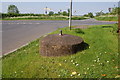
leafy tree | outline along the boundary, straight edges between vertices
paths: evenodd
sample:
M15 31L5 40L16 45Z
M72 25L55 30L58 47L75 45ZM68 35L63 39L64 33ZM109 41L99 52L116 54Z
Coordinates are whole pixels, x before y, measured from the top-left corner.
M13 5L9 5L8 8L8 13L10 13L19 14L19 10L18 10L17 6Z
M62 16L67 16L69 14L65 11L64 10L62 14L64 15Z
M117 15L115 14L120 14L120 7L114 7L116 8L112 8L112 10L110 14Z
M61 12L58 12L58 15L61 15Z
M60 15L58 13L54 13L55 17L56 16Z
M84 14L83 16L88 17L88 14Z
M94 14L90 12L89 14L88 12L88 16L91 18L95 17L92 15Z
M70 9L68 9L68 17L70 13Z
M101 11L99 12L98 13L97 11L96 16L100 16L106 14Z
M49 12L49 16L51 16L55 14L53 13L55 12L51 11Z

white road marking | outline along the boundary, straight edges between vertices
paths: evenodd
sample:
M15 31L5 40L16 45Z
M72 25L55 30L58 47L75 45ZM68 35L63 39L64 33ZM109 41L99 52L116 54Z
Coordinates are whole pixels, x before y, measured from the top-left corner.
M35 24L39 24L41 23L37 23Z
M21 24L25 24L27 23L23 23Z
M32 23L27 23L30 24L34 24Z
M19 24L21 23L16 23Z

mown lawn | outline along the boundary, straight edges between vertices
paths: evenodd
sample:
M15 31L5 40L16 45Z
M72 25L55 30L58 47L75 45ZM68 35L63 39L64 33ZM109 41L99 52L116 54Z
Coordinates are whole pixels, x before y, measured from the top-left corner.
M104 21L118 21L118 17L96 17L95 19L97 20Z
M44 57L40 55L39 51L40 41L42 38L36 40L32 42L28 45L2 58L2 67L3 71L2 76L4 78L111 78L120 77L118 74L118 50L118 40L116 31L117 29L117 24L113 24L115 25L105 25L91 26L90 25L88 29L81 29L83 30L77 29L69 30L68 27L64 28L62 28L64 34L69 34L82 37L84 40L89 46L89 48L87 49L70 56L54 57ZM50 34L60 33L58 31L62 29L58 29L58 30Z

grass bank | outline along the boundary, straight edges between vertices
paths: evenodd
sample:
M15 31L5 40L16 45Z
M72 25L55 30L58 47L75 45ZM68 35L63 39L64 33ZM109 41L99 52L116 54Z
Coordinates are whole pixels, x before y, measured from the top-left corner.
M117 28L117 25L116 24L112 25L104 25L92 26L88 26L91 28L80 30L82 29L74 29L70 31L68 28L69 27L59 29L56 31L49 34L55 34L60 32L58 31L62 29L64 34L69 34L82 37L84 40L89 46L89 48L87 49L70 56L56 57L42 57L39 52L40 41L42 38L36 40L32 42L28 45L2 58L2 64L3 72L2 77L5 78L112 78L119 77L118 72L118 48L118 41L116 32Z
M118 21L118 17L96 17L95 19L102 21Z

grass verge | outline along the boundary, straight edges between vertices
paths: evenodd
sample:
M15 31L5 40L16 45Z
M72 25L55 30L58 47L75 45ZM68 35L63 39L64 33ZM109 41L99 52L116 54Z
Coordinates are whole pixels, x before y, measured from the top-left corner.
M40 41L42 38L36 40L32 42L28 45L2 58L2 66L3 70L2 75L3 78L116 78L114 77L119 76L118 73L118 49L118 41L116 32L117 28L117 24L113 24L115 25L105 25L91 26L87 29L81 29L83 30L77 29L72 29L71 31L67 28L69 27L61 28L49 34L55 34L60 32L58 31L62 29L64 34L69 34L82 37L87 44L89 44L89 48L83 51L82 51L70 56L54 57L42 57L39 52Z
M95 19L102 21L118 21L118 17L96 17Z
M45 16L47 17L33 17L21 18L16 18L18 17L14 18L16 17L12 18L5 18L1 20L68 20L70 18L64 17L59 17L47 16L49 17ZM79 17L72 17L72 20L80 20L87 19L89 18Z

